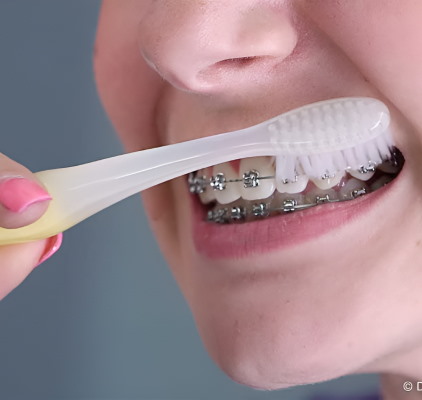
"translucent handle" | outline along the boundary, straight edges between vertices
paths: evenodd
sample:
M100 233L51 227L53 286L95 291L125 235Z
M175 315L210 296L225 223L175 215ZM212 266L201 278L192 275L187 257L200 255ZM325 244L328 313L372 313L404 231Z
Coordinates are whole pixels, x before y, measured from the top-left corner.
M343 98L314 103L289 112L254 126L241 130L123 155L74 167L44 171L36 174L46 187L53 198L45 215L34 223L25 227L16 229L0 229L0 245L24 242L49 237L67 229L92 215L129 196L163 182L199 169L240 158L263 156L292 155L298 156L339 150L356 146L383 133L388 127L390 120L387 107L379 100L367 98Z
M53 199L50 203L47 211L39 220L25 227L14 229L8 229L0 228L0 245L32 241L52 236L69 228L98 212L136 193L166 181L204 167L246 156L270 154L274 147L268 143L263 143L262 138L260 144L250 138L246 144L239 146L239 136L231 134L228 138L223 134L207 138L207 142L204 146L204 139L200 139L123 155L73 167L43 171L35 174L45 186Z

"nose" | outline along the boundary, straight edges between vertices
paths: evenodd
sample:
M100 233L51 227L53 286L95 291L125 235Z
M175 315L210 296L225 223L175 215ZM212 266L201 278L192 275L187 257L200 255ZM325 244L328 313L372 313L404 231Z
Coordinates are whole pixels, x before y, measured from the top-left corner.
M297 45L298 37L289 8L274 1L250 0L231 1L223 0L155 0L141 22L139 30L139 41L142 53L147 62L166 80L179 89L195 92L213 92L246 89L268 83L276 72L275 67L291 55Z

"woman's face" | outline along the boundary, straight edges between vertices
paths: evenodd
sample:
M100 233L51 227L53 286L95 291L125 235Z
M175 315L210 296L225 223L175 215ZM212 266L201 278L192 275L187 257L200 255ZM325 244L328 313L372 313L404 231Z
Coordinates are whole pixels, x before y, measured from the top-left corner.
M422 343L422 319L419 314L422 282L422 182L420 178L422 126L422 27L422 2L417 0L126 0L105 0L100 17L95 55L95 73L102 101L127 150L132 151L171 144L246 127L305 104L336 97L365 96L379 98L389 105L393 118L393 135L406 160L405 167L397 179L385 188L339 207L318 206L312 212L287 215L247 223L222 225L204 221L198 214L198 200L189 192L186 175L143 192L144 205L152 228L174 275L192 311L200 334L211 357L234 380L253 387L271 389L331 379L345 374L384 371L410 375L418 372L412 359L421 359L417 349Z

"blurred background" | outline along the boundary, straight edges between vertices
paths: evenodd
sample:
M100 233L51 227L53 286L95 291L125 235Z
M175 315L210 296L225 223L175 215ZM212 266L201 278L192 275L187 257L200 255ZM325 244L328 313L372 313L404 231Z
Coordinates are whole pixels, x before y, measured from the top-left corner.
M238 385L227 378L210 360L201 343L188 308L175 283L149 230L139 197L136 195L95 216L66 232L61 250L43 265L36 269L26 281L0 303L0 399L78 399L271 399L306 400L322 394L356 397L360 394L376 391L378 384L376 376L359 376L344 378L328 383L272 392L260 392ZM34 171L75 165L123 153L122 149L99 102L94 84L91 61L100 0L0 0L0 110L1 151Z

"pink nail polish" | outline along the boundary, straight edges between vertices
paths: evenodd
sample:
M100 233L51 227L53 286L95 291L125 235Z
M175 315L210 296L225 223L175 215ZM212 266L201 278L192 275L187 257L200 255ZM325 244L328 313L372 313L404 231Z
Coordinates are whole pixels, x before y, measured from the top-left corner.
M50 238L47 244L43 254L41 257L39 263L34 267L37 267L57 252L61 246L63 239L63 233L59 233L59 234Z
M11 178L0 181L0 203L7 209L13 212L20 213L26 210L31 205L35 203L51 200L52 198L44 189L34 182L24 178Z

